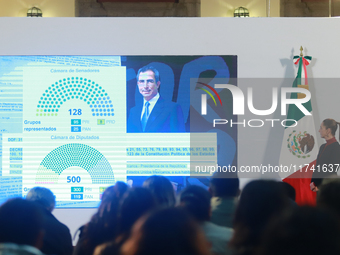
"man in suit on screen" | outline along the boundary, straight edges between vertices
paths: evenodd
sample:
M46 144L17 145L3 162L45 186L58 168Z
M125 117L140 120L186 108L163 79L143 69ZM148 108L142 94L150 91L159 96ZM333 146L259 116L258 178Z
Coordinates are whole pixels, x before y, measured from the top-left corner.
M143 97L143 105L137 105L130 110L128 121L128 132L136 133L141 132L185 132L184 118L182 110L179 104L164 100L160 95L158 91L161 83L158 70L151 66L146 66L138 70L137 79L138 90Z

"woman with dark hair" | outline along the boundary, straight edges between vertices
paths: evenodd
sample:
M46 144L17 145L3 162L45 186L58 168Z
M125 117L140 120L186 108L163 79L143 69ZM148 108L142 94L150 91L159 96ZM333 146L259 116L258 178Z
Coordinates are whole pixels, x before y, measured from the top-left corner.
M171 183L166 177L154 175L154 176L149 177L148 179L144 181L143 186L151 191L155 198L157 203L160 207L170 207L174 206L176 201L175 198L175 193L173 187Z
M206 240L202 231L194 220L181 208L165 208L138 220L134 226L130 237L123 245L121 249L121 254L124 255L208 255L210 254L207 240Z
M152 193L148 189L140 187L132 188L125 194L122 200L119 210L118 217L119 221L118 230L119 239L125 241L130 234L131 229L134 223L142 216L149 211L154 209L156 205L154 197Z
M340 123L335 121L334 119L326 119L321 123L319 131L320 136L326 140L326 143L321 145L317 158L314 172L311 180L310 189L315 192L318 191L318 186L320 186L324 178L327 178L333 175L337 175L335 174L340 166L340 146L335 137L335 135L337 128ZM339 138L340 140L340 133Z
M111 240L115 238L117 233L117 229L118 223L117 217L118 212L119 202L121 198L127 189L127 185L121 182L117 182L114 186L111 186L106 189L103 194L101 203L96 214L93 215L90 221L79 229L80 230L79 239L74 249L73 255L92 255L95 248L98 245Z
M149 211L154 209L156 205L153 194L148 189L139 187L129 189L123 197L119 207L118 214L118 223L116 235L116 238L111 240L108 242L101 245L96 248L94 254L99 254L103 255L108 254L115 254L121 245L129 236L133 225L138 219Z
M255 254L260 242L260 239L267 224L271 219L280 215L285 209L290 208L290 204L287 196L286 196L282 185L274 181L257 180L248 183L242 191L239 203L236 209L234 221L234 235L229 244L234 251L236 255L250 255Z

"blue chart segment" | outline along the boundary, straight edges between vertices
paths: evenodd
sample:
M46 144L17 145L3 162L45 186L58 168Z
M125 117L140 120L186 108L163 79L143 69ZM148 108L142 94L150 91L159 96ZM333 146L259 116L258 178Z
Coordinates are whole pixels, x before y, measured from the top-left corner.
M90 146L83 144L75 143L71 143L59 147L50 152L42 161L38 169L35 181L36 184L56 184L61 173L65 170L71 167L79 167L85 169L89 174L93 184L110 184L114 183L114 174L111 165L102 153Z
M80 77L67 77L59 80L49 86L41 96L37 105L37 110L36 116L58 116L61 107L66 101L74 99L78 99L83 101L87 103L91 109L92 116L114 116L114 111L112 101L107 92L99 85L94 81L86 78Z

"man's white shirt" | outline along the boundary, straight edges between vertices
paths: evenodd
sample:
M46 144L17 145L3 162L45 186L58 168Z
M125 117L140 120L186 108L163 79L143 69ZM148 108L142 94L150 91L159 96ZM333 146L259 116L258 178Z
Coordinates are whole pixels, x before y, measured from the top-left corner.
M148 101L150 103L149 108L149 117L152 111L160 96L158 92L157 95L155 95L152 99ZM145 103L147 102L144 98L143 100L143 108L141 114L141 119L142 121L142 117L145 111Z

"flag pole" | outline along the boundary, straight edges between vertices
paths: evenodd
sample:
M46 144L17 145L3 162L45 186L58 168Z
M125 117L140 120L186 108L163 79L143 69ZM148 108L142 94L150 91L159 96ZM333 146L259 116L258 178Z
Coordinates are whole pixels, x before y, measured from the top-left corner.
M299 166L299 170L287 173L280 172L280 176L283 181L293 186L296 192L296 201L298 205L308 204L312 205L316 205L316 194L310 190L310 182L315 166L318 146L317 145L315 125L313 115L309 116L304 115L295 105L289 105L288 110L287 118L299 123L294 126L292 124L284 130L283 141L281 146L280 159L278 163L286 166L292 164ZM298 66L297 74L292 86L309 90L307 76L307 67L312 59L312 56L304 56L302 45L300 48L300 53L293 57L294 64ZM291 99L301 99L307 96L303 93L298 93L293 98L291 94ZM304 105L312 115L312 109L311 100L304 104ZM299 142L303 139L308 140L308 146Z

